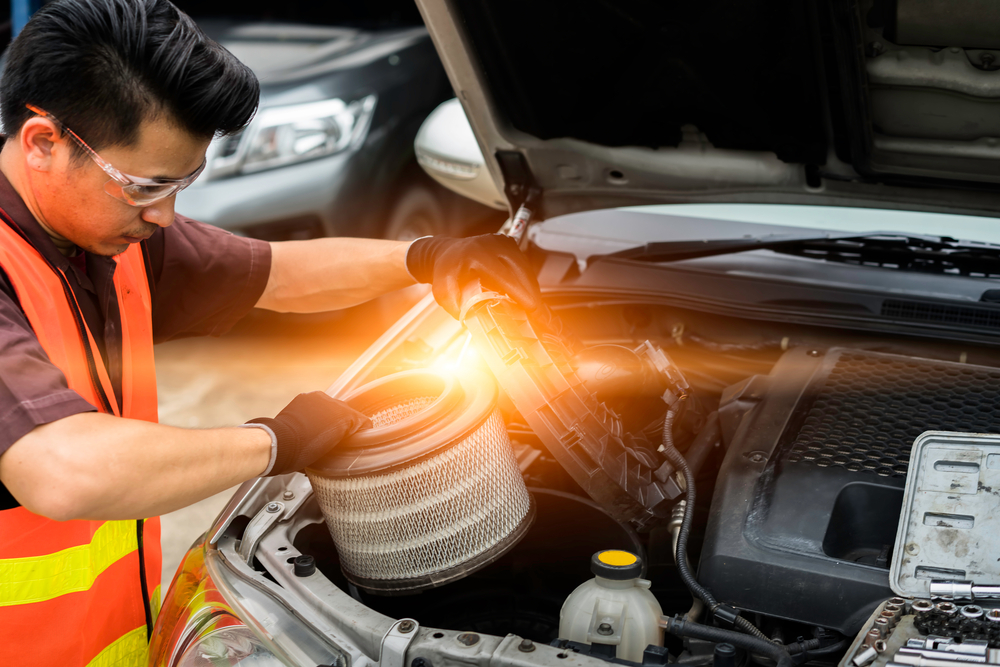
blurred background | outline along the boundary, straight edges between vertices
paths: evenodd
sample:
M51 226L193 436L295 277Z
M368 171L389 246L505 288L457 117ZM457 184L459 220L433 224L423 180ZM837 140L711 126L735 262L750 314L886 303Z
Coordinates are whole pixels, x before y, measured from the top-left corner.
M418 128L430 112L454 95L412 0L181 0L174 3L257 73L261 83L260 107L254 121L240 134L213 141L204 174L177 198L177 213L245 235L272 241L335 236L356 236L408 240L431 234L467 235L497 231L507 215L446 191L421 171L412 148ZM238 424L258 416L273 416L299 392L325 389L383 330L425 292L419 287L343 312L302 316L255 312L224 337L179 340L156 347L161 422L176 426L198 428ZM184 552L207 528L232 494L231 490L163 518L164 584L168 584ZM4 50L32 13L46 3L35 0L0 2L0 45Z

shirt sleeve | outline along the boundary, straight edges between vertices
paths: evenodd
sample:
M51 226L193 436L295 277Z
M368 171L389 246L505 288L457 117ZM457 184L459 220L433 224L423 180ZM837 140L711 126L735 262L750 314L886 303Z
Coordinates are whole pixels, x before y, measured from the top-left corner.
M159 230L145 242L147 265L150 274L154 343L185 337L204 335L219 336L225 333L254 307L264 290L270 272L271 258L270 247L267 242L238 236L216 227L195 221L178 215L171 226Z
M13 297L14 292L5 274L0 271L0 455L38 425L46 424L77 413L96 411L95 407L74 391L69 388L63 372L50 361L23 312Z
M95 407L68 386L63 372L50 361L14 296L14 291L6 274L0 269L0 457L4 454L11 446L37 426L55 421L79 413L96 411ZM19 506L4 484L0 483L0 511Z

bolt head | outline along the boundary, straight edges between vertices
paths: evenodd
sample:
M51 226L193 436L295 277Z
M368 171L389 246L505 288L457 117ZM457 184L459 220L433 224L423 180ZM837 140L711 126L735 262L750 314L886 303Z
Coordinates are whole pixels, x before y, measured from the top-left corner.
M284 500L291 500L295 498L295 493L289 490L287 490L283 492L283 496L282 496Z
M266 505L266 511L269 513L275 513L279 511L281 507L277 502L271 502Z
M408 633L413 631L415 626L414 622L410 620L403 620L398 626L398 631L402 633Z
M524 638L518 646L518 650L522 652L531 652L535 650L535 646L532 640Z
M467 633L469 632L457 635L456 640L458 643L464 646L473 646L480 641L480 636L475 633Z
M597 628L597 633L601 635L612 635L614 632L612 625L608 623L600 623Z

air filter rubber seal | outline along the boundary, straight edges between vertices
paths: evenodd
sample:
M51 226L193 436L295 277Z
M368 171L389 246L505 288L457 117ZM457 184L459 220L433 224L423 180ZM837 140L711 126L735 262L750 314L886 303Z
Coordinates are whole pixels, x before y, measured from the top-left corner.
M341 443L328 455L312 465L308 470L320 476L336 479L388 472L414 465L462 440L481 427L489 417L497 398L498 390L493 379L479 372L464 373L461 384L451 375L422 369L396 373L367 384L341 399L364 414L373 415L389 406L413 399L437 396L432 402L416 413L384 427L363 429ZM434 433L432 438L426 437L428 432Z

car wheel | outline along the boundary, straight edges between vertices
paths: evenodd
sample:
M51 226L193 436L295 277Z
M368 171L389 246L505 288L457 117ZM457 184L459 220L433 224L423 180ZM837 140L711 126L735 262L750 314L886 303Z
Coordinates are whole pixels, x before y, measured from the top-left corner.
M439 200L430 189L422 185L410 185L397 200L390 213L383 229L382 238L405 241L411 241L424 236L448 233L448 225L443 208Z

